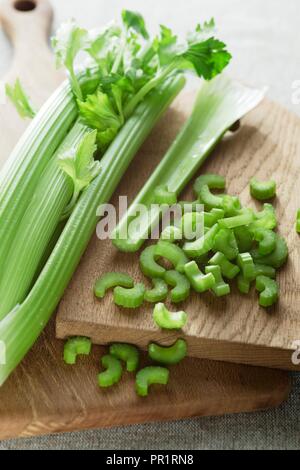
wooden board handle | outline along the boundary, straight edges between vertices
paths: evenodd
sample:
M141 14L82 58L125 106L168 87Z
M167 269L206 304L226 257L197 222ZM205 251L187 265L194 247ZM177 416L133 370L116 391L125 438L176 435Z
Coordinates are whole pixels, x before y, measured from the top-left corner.
M32 55L32 48L36 49L36 45L48 47L47 43L52 23L53 15L53 10L51 5L48 0L6 0L0 4L0 19L6 33L14 46L15 54L20 54L28 56Z

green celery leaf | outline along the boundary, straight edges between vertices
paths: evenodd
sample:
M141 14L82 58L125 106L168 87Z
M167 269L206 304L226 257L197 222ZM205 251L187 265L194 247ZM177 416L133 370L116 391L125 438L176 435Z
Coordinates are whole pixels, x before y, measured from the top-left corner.
M116 54L121 34L121 28L113 24L100 31L91 31L89 38L89 42L86 47L86 51L103 69L103 65L106 65L107 72L110 69L114 54ZM106 63L110 61L110 64Z
M82 93L74 71L74 62L79 52L85 49L88 45L88 33L85 29L79 28L73 19L61 25L61 26L57 32L56 36L52 38L52 45L56 58L57 67L65 66L71 75L71 81L74 93L78 98L82 99Z
M117 134L123 123L123 118L115 109L108 95L99 90L93 95L89 95L85 102L78 100L79 112L82 119L88 126L98 131L97 136L97 140L98 146L101 151L105 150Z
M5 88L7 97L9 98L14 105L17 111L22 118L31 118L31 119L35 117L36 113L31 104L29 98L25 92L23 88L19 79L17 79L13 87L7 83Z
M204 41L190 45L186 51L182 56L183 58L192 64L198 76L207 80L211 79L223 71L230 61L232 56L226 49L226 45L222 42L214 38L210 38Z
M145 39L149 39L149 34L146 28L144 19L143 18L139 13L127 10L123 10L122 13L122 19L125 26L128 30L131 29L135 30L138 34L143 35L141 36Z
M97 132L95 129L94 131L88 132L82 139L77 148L60 156L58 160L60 168L71 177L74 183L74 194L76 194L76 201L80 192L90 184L99 173L101 168L100 166L100 162L94 160L93 156L97 148L96 142Z

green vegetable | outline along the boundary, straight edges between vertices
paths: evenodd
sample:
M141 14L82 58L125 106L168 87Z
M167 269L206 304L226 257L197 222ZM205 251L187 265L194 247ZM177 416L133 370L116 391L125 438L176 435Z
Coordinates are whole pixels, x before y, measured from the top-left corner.
M239 274L237 278L237 284L239 291L243 294L248 294L250 291L251 283L248 279L247 281L242 274Z
M216 195L212 193L208 185L204 185L200 190L199 194L199 198L202 203L204 204L206 209L209 210L213 208L217 208L221 209L222 207L223 197L221 196Z
M236 216L223 219L222 219L218 222L220 227L223 228L233 229L242 226L246 226L250 224L254 220L254 216L252 210L248 209L244 209L241 213L241 214Z
M167 83L165 88L151 95L142 103L134 114L126 123L101 161L102 171L82 194L71 215L40 276L25 301L8 314L0 323L0 339L6 343L6 364L0 366L0 384L2 384L31 347L45 326L60 300L85 250L98 222L96 215L98 205L106 203L111 197L121 178L139 147L161 115L182 87L182 81L179 77L173 82ZM0 191L0 200L2 195Z
M86 48L88 44L88 32L85 30L77 26L74 20L71 20L63 24L58 30L55 37L52 40L52 45L57 61L57 67L65 66L69 73L72 87L74 93L77 98L82 99L83 97L82 90L75 71L75 60L80 51Z
M156 245L151 245L145 249L142 253L140 257L140 266L142 271L145 276L152 278L162 278L167 270L157 263L157 259L160 257L156 253Z
M241 204L240 200L237 197L226 195L222 197L222 207L227 218L228 217L232 217L238 215L239 215L241 208Z
M256 249L251 251L251 255L256 263L262 264L273 267L273 268L278 269L282 267L286 263L288 256L288 249L286 241L281 237L277 235L276 240L276 246L274 251L270 254L266 256L261 256Z
M211 273L203 274L200 270L198 266L195 261L191 261L185 265L185 271L186 275L195 291L201 293L205 292L215 287L216 281L214 275Z
M223 253L219 252L218 252L209 260L209 264L210 266L214 266L215 265L220 266L221 270L223 276L230 280L235 278L239 273L240 272L240 268L229 261L227 259Z
M152 280L154 287L152 290L147 290L145 293L144 300L150 303L153 303L162 302L167 299L168 293L168 287L166 283L163 279L157 278Z
M250 182L250 192L252 197L260 201L264 201L272 198L276 196L276 182L272 180L263 182L258 181L256 178L252 178Z
M129 309L139 308L144 302L145 288L144 284L138 282L132 289L128 289L121 287L115 287L114 292L114 303L118 306Z
M183 249L188 256L192 258L198 257L204 255L210 251L211 251L214 245L214 241L217 234L219 230L218 224L216 224L205 233L204 236L193 242L188 242L184 244Z
M207 213L206 211L204 214L204 226L210 228L214 226L220 219L223 219L225 214L223 209L214 208L209 212Z
M241 227L236 227L234 230L235 239L236 239L239 251L239 252L243 253L248 252L252 249L253 243L253 237L250 230L248 226L239 226Z
M221 270L220 266L206 266L205 271L206 275L211 274L212 274L215 280L215 284L212 288L212 290L216 295L218 297L224 296L230 294L230 288L229 284L225 283L222 277Z
M251 225L251 227L250 225L251 230L255 230L257 228L262 228L272 230L276 228L277 226L277 222L276 215L274 207L270 204L265 203L267 204L264 204L264 209L260 212L255 214L255 219Z
M256 280L256 289L260 292L259 303L262 307L269 307L275 304L278 300L278 284L274 280L264 276L259 276Z
M239 252L238 246L233 231L228 229L219 230L214 239L214 243L213 250L216 252L221 252L225 255L228 260L233 260L238 256Z
M183 250L178 246L165 241L159 241L156 247L154 252L155 256L161 257L171 262L175 269L180 273L184 273L184 265L189 261L185 254Z
M80 355L88 355L91 353L92 343L89 338L79 337L75 337L70 339L65 343L64 348L64 362L69 365L72 365L76 364L77 356Z
M154 384L167 385L169 380L169 373L168 369L160 367L146 367L138 372L136 378L136 391L139 396L144 397L148 396L149 390L149 386Z
M110 355L107 355L102 357L101 361L102 365L106 370L98 375L98 381L99 387L104 388L108 388L116 384L121 380L122 374L122 366L120 360Z
M190 294L190 283L186 277L182 274L177 271L172 270L166 272L164 278L165 282L169 285L173 287L171 294L171 301L174 303L178 303L182 302L188 298Z
M256 276L257 277L262 275L263 276L269 277L275 279L276 275L276 269L271 266L264 265L260 264L255 264L255 268Z
M187 315L184 311L174 312L170 312L163 303L160 303L155 306L153 314L154 321L158 327L164 329L169 330L173 330L173 329L177 330L181 329L186 325L187 321Z
M19 79L17 79L13 87L6 83L5 89L7 97L11 100L17 111L22 118L29 118L31 119L35 117L36 113L32 106L28 97L26 93L23 88Z
M276 235L273 231L266 229L262 228L258 228L254 230L253 237L255 241L259 242L258 249L258 253L263 256L268 255L274 251L276 247Z
M300 233L300 208L297 212L296 225L296 229L297 233Z
M224 190L226 185L225 178L222 176L214 174L204 174L197 178L194 184L194 190L197 196L199 197L202 189L203 187L208 186L209 189L215 189Z
M159 186L155 189L154 194L155 192L155 197L154 201L156 204L160 204L175 205L177 202L177 197L176 193L172 192L169 191L167 186Z
M248 253L242 253L244 254L239 254L237 258L237 263L245 280L250 282L254 280L256 276L256 272L255 267L252 256Z
M156 344L152 343L150 344L148 349L149 357L156 362L168 365L174 365L179 363L186 357L187 353L187 345L186 341L182 339L178 339L172 346L168 347L162 347Z
M161 236L161 240L167 241L171 243L182 240L182 230L178 227L172 226L168 226L162 231Z
M262 93L248 89L235 82L230 81L226 76L217 77L211 82L203 85L198 96L191 116L167 153L133 203L117 227L113 235L113 244L122 251L129 252L138 251L148 237L153 224L157 226L164 209L158 209L155 215L147 220L143 220L143 229L137 238L128 234L128 228L137 218L138 208L140 204L146 207L150 211L155 199L155 188L162 185L167 185L169 191L178 196L206 159L227 130L239 119L259 103L262 98Z
M115 358L120 360L126 362L126 367L128 372L133 372L137 370L139 362L139 353L138 349L134 346L133 345L123 344L118 343L110 346L109 351L110 355Z
M181 228L182 233L185 240L192 240L199 237L203 235L204 229L204 214L197 212L191 212L183 215L183 216L179 224Z
M130 276L126 274L113 272L114 273L106 273L96 282L94 290L95 296L99 298L104 298L107 291L112 288L119 286L125 288L134 288L134 281Z

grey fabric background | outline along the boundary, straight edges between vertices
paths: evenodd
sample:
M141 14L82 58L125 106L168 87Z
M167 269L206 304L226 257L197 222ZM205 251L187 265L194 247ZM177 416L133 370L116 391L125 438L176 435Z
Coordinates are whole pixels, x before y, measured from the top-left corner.
M300 105L293 101L293 83L300 78L300 31L299 27L300 13L300 0L194 0L117 0L52 0L56 12L55 25L70 17L74 17L85 26L97 26L118 16L120 10L124 7L141 11L145 16L153 32L158 23L167 24L183 35L194 23L214 16L218 24L220 35L227 43L234 56L234 60L231 66L231 74L253 85L269 87L269 96L300 115ZM0 442L0 449L157 449L161 450L178 449L186 450L203 449L300 449L300 422L299 418L300 392L300 377L295 374L293 392L288 402L279 409L266 412L233 416L206 418L171 423L134 426L109 430L102 430L14 441ZM0 76L7 70L12 52L7 40L0 30Z

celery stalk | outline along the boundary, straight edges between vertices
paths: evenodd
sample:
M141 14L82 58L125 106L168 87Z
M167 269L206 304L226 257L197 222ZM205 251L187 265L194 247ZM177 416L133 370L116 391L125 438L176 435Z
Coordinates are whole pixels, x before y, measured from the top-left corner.
M9 249L12 244L16 229L31 199L33 193L47 164L67 134L78 115L78 111L75 99L68 81L65 81L61 86L44 105L36 117L31 123L18 143L7 162L2 169L0 175L0 265L3 266ZM80 74L80 80L83 86L94 89L96 73L92 70L90 74Z
M169 191L178 196L199 168L205 161L221 138L232 125L260 103L265 92L248 88L236 82L232 81L224 75L220 75L210 82L206 82L200 89L192 114L177 137L167 153L133 203L116 229L112 236L114 245L120 250L126 252L135 252L140 249L150 232L151 228L157 224L161 215L161 211L158 207L155 214L152 207L151 216L143 220L143 232L135 239L126 236L129 225L137 216L137 208L140 204L145 206L150 210L151 205L155 204L155 189L159 186L167 186Z
M72 197L73 189L72 180L58 167L57 157L67 150L76 146L89 128L77 122L53 157L42 175L28 207L18 227L14 241L6 258L5 267L5 275L0 282L0 320L18 304L24 301L33 280L43 254L53 235L67 205Z
M0 339L6 347L6 364L0 365L0 385L2 385L36 340L45 326L59 302L85 250L97 224L96 212L99 205L108 202L127 168L139 148L149 134L154 125L183 87L185 82L184 77L178 77L171 82L165 84L163 88L150 95L138 107L121 130L102 159L102 171L83 193L65 227L49 259L39 277L25 301L0 321Z

